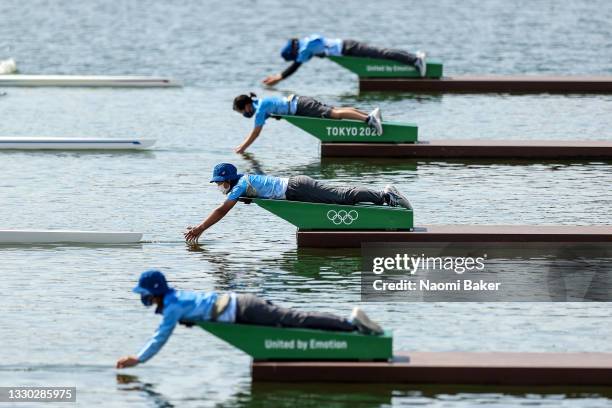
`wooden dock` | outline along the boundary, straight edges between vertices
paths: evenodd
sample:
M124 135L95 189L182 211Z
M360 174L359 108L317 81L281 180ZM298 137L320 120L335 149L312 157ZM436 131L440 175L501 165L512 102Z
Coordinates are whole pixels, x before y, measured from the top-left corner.
M443 140L421 141L414 143L321 143L321 157L376 157L424 159L429 158L460 158L483 159L526 159L530 160L547 159L553 160L576 159L612 159L612 141L514 140L467 140Z
M360 248L362 243L370 242L407 243L421 244L426 243L482 243L487 245L505 243L539 243L562 244L575 243L579 244L592 243L612 245L612 226L603 225L599 226L573 226L569 225L557 226L511 225L431 225L415 227L413 231L344 231L340 230L314 231L297 230L297 246L312 248Z
M384 362L332 361L284 362L252 361L252 381L293 382L352 383L456 384L534 386L612 386L612 353L518 353L496 352L403 352L396 355L392 361Z
M414 79L406 78L360 78L359 83L360 91L436 93L517 93L521 94L534 93L560 93L564 94L573 93L591 93L612 94L612 76L544 76L528 75L520 76L453 76L434 79L418 78Z

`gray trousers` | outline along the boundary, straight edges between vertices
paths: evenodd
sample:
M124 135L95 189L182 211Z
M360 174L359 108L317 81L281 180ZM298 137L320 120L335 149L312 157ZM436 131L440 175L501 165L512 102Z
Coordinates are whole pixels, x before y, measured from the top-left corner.
M397 49L382 48L373 46L360 42L348 39L349 40L343 40L343 47L342 54L346 56L363 57L379 59L385 59L394 60L409 65L414 65L416 59L415 55L406 51Z
M304 328L335 331L353 331L357 328L345 319L328 313L310 312L305 312L277 306L270 302L256 296L248 294L238 294L236 298L237 307L235 323L283 327Z
M332 113L333 107L320 102L311 97L303 96L299 96L297 102L297 109L295 115L298 116L315 117L330 118Z
M307 176L294 176L289 178L286 194L286 199L292 201L297 201L321 203L353 205L357 203L371 203L382 206L385 202L385 194L381 191L376 191L362 187L335 187L323 184Z

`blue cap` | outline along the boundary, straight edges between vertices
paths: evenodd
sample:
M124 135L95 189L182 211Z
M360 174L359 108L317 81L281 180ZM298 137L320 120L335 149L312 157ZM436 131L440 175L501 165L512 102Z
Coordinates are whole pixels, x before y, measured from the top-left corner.
M227 163L220 163L215 166L213 170L213 174L212 178L210 182L219 182L232 181L240 178L243 175L237 173L237 168L233 164Z
M295 39L290 39L281 50L281 54L282 58L286 61L291 61L296 59L297 58L297 54L294 50L294 46L293 45L294 41L298 41Z
M167 283L165 276L158 270L151 269L144 272L140 276L138 284L132 291L141 295L142 296L159 296L165 294L171 290Z

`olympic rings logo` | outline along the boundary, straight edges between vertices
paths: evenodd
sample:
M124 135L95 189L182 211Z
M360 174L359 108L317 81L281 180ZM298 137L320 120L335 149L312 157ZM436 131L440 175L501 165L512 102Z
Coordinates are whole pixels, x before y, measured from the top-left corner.
M340 211L332 210L327 211L327 219L331 221L333 224L338 225L342 224L349 225L358 219L358 212L355 210L345 211L347 210L338 210Z

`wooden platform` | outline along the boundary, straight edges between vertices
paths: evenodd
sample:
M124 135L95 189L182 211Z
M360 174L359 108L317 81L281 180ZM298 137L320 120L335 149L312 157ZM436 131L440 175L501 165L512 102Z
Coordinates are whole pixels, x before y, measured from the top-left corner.
M449 158L516 159L612 159L612 141L573 141L551 140L434 140L415 143L321 143L321 157L368 157L413 158Z
M413 231L297 231L297 246L313 248L359 248L364 242L399 242L422 243L477 243L490 244L526 242L533 243L602 243L612 245L612 226L544 226L522 225L432 225L416 227Z
M480 353L458 352L411 352L399 353L391 362L265 362L253 361L252 366L252 381L295 382L337 382L435 384L511 385L532 386L566 385L571 386L612 386L612 353L502 353L498 352Z
M612 76L526 76L463 76L443 77L439 79L381 78L361 78L359 82L360 91L410 92L433 93L451 92L462 93L601 93L608 94L612 93Z

